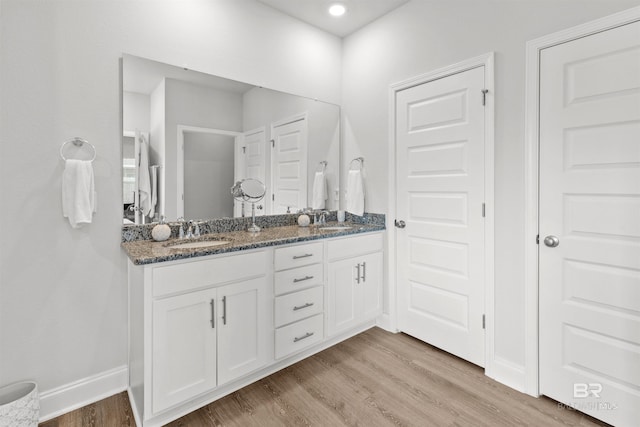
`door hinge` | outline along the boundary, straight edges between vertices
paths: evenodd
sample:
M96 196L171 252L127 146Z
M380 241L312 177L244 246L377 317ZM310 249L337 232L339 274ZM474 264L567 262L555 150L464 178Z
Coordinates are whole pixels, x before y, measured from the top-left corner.
M276 147L275 146L275 140L273 139L271 140L272 148Z
M484 313L482 316L482 329L486 329L486 317Z
M488 90L487 89L483 89L481 90L482 94L482 105L485 106L486 104L486 95L488 92Z
M243 146L242 148L243 154L246 154L246 146Z
M275 201L275 194L272 194L272 201Z
M485 215L486 213L486 207L485 203L482 203L482 217L483 217L487 216Z

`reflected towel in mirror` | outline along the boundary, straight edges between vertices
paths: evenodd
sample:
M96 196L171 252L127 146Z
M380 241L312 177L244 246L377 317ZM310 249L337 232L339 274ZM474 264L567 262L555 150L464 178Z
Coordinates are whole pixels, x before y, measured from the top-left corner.
M92 216L95 211L95 200L94 175L91 161L68 159L65 162L65 167L62 178L62 200L63 216L68 218L70 225L74 228L79 228L84 224L92 223Z
M312 196L312 202L311 207L314 209L325 209L325 202L327 198L327 186L325 174L323 171L317 171L314 176Z
M346 205L346 211L347 211L355 215L362 216L364 213L364 201L365 197L362 171L358 169L359 170L349 170L347 180Z
M144 215L147 216L150 214L152 207L151 183L149 167L149 146L144 137L145 136L140 135L140 142L139 175L139 194L140 206Z

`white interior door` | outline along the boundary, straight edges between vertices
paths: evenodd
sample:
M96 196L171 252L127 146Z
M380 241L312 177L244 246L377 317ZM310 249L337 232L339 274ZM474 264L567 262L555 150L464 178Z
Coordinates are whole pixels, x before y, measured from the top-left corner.
M540 203L539 207L540 389L542 393L614 425L625 426L637 425L640 418L640 23L638 22L545 49L540 54ZM553 237L557 238L558 247L554 247Z
M255 178L267 185L266 176L266 136L265 127L246 132L236 137L235 164L234 183L245 178ZM234 216L237 217L251 215L251 208L250 203L239 201L234 199ZM267 212L264 208L265 202L260 202L256 207L256 216L263 215Z
M272 195L271 214L277 214L284 213L288 210L294 212L307 206L307 123L306 118L299 118L295 120L272 125L272 180Z
M483 96L486 69L482 66L397 92L396 102L396 210L398 218L407 224L396 233L397 261L398 323L400 330L476 364L484 366L484 227L483 206L485 193L484 184L484 138L485 118Z

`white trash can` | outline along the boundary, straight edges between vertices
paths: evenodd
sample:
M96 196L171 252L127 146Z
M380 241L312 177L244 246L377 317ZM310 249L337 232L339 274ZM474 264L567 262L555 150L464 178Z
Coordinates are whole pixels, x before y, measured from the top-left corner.
M20 382L0 388L0 427L37 427L39 419L39 402L37 386L36 382Z

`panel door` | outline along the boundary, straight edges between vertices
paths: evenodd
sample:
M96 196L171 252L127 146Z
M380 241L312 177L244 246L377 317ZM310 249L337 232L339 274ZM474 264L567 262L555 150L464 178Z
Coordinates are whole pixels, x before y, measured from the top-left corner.
M479 67L400 91L396 97L396 150L397 172L396 207L398 218L406 221L406 228L396 230L397 256L398 318L399 329L413 336L481 366L484 366L484 332L483 328L484 294L484 110L482 98L484 85L484 67Z
M268 293L266 279L262 277L225 286L218 288L218 384L221 385L255 370L267 364L273 356L273 329L272 308L273 302L271 298L272 293Z
M627 426L636 425L640 419L640 23L637 22L542 50L540 61L540 210L539 283L540 305L540 388L542 393L614 425ZM550 236L558 238L556 247Z
M152 374L152 411L156 413L216 387L216 330L219 326L214 317L216 289L209 289L153 301L153 322L152 343L153 351Z
M236 150L234 182L238 181L245 178L253 178L259 180L267 185L266 178L266 136L265 127L246 132L236 138ZM251 215L251 204L234 200L234 216L247 216ZM265 215L264 202L259 202L256 207L256 216Z
M356 280L356 285L360 292L361 306L360 318L364 320L373 319L382 313L382 301L383 295L382 291L383 263L383 256L381 252L367 255L361 257L361 280L359 285Z
M350 328L358 324L358 313L361 309L356 287L356 278L360 276L357 267L359 260L353 258L328 263L328 302L326 307L326 311L328 316L328 335L330 336Z
M272 190L272 214L280 214L289 211L294 212L307 206L307 122L305 118L288 123L272 126Z

